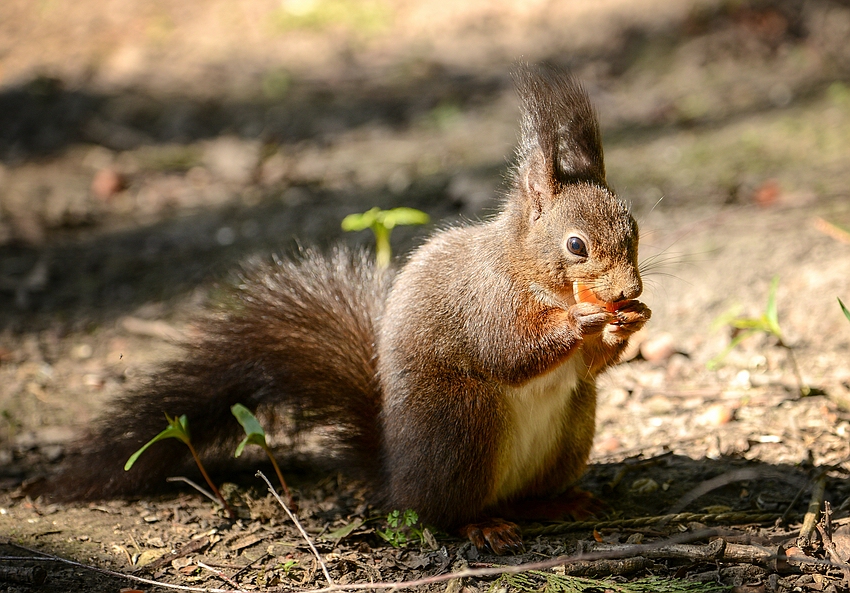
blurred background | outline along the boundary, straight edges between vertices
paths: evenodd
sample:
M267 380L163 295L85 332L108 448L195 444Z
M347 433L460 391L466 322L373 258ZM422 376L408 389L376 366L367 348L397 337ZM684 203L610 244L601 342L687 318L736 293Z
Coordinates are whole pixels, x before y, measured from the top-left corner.
M217 279L225 278L239 260L254 254L346 241L370 244L371 236L341 231L342 216L376 206L414 206L432 215L431 226L397 229L392 240L401 255L438 226L487 216L496 207L518 132L518 108L509 73L516 61L547 61L570 68L582 78L600 114L610 183L632 206L644 232L642 254L655 260L644 297L655 313L648 337L667 340L661 363L616 378L607 389L622 399L640 389L759 387L756 376L790 383L785 355L762 342L729 357L729 368L709 374L704 363L729 343L728 333L710 331L711 322L735 305L751 315L763 309L772 277L781 276L777 297L788 341L797 345L808 380L833 395L850 397L850 325L842 316L835 297L850 301L850 145L850 3L845 0L471 0L463 3L414 0L4 0L0 5L0 440L0 463L36 444L57 457L74 426L87 422L105 400L176 351L174 340L192 334L189 323ZM638 444L620 436L622 447Z

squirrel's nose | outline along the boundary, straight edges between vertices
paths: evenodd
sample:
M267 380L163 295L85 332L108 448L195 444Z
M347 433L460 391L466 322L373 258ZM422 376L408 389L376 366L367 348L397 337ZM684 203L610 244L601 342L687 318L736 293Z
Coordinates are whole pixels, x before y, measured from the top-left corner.
M613 286L615 290L619 287L620 291L612 300L614 302L635 299L642 293L642 281L636 270L629 270L622 273L620 277L620 282L616 282Z

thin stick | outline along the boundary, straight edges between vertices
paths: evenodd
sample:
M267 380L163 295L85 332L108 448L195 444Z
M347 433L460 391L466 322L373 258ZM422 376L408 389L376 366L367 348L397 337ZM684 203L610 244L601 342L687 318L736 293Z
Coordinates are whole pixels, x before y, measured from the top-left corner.
M196 451L190 441L185 441L195 461L203 476L213 492L219 500L224 508L227 512L231 520L236 520L236 515L234 511L224 498L206 471Z
M266 476L260 470L255 475L266 482L269 490L279 503L296 526L307 543L318 562L330 587L334 589L335 585L330 575L327 567L314 545L296 517L289 509L275 490Z
M219 570L204 563L200 561L196 560L196 563L199 567L209 571L226 582L237 590L239 591L243 591L239 584L234 581L229 577Z
M805 478L771 469L757 468L741 468L726 472L720 475L704 481L699 484L677 500L667 514L676 514L682 511L692 502L710 491L736 482L748 480L772 478L802 485L806 484Z
M838 564L841 568L844 578L845 586L850 587L850 566L842 558L838 552L832 539L831 506L829 502L825 500L824 505L823 521L817 524L817 529L821 535L824 547L832 561Z
M797 545L802 549L806 549L811 547L811 540L815 530L820 511L824 498L826 482L826 474L822 473L818 478L813 489L811 497L797 541Z
M167 477L165 482L184 482L211 500L221 508L223 503L207 490L195 482L188 478L183 476L175 476L171 477Z

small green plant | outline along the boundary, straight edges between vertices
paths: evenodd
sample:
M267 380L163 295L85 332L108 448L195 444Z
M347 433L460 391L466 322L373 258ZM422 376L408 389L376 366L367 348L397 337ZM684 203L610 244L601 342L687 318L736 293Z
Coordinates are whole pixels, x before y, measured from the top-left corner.
M388 528L385 530L375 530L378 535L394 547L403 547L413 540L424 542L424 536L423 529L417 526L419 519L418 514L410 508L402 512L395 510L390 513L387 517Z
M182 415L178 418L165 414L168 426L134 453L125 463L124 470L128 472L138 459L150 446L159 441L169 438L174 438L186 444L190 451L196 464L207 483L231 519L235 519L235 513L209 476L199 457L192 443L186 415Z
M376 260L379 266L384 268L388 267L391 259L390 235L393 228L402 225L419 225L428 223L430 219L426 213L416 209L403 207L386 210L375 207L365 212L357 214L351 214L345 217L342 222L342 229L346 231L360 231L369 228L373 231L376 243Z
M810 388L803 382L794 353L793 348L784 342L778 319L778 311L776 301L776 294L779 283L779 277L775 276L772 280L764 313L757 317L746 317L742 316L722 317L718 322L730 326L735 330L735 334L727 347L707 363L708 368L713 370L719 367L727 355L744 340L759 333L765 333L772 336L777 340L777 344L788 352L789 358L801 395L806 396L811 392Z
M850 312L841 300L842 299L838 298L838 301L841 308L846 318L850 321Z
M294 501L277 462L271 450L266 441L264 429L252 412L241 404L236 404L231 407L231 411L245 431L246 435L244 439L239 443L235 452L235 457L239 457L247 444L254 444L259 446L265 451L273 466L286 496L291 509L296 510Z

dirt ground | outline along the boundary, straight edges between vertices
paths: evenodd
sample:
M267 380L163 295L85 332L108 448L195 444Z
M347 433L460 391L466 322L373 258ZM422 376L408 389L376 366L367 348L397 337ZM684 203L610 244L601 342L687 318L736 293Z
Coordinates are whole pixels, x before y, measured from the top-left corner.
M373 206L414 206L431 214L430 226L397 229L392 240L400 257L436 228L493 212L518 133L518 109L509 74L516 61L547 61L570 67L582 77L601 116L610 184L631 203L641 226L647 302L654 316L624 363L603 376L593 460L582 485L602 498L612 511L603 521L554 534L526 524L527 553L506 559L479 553L455 536L440 534L393 548L378 533L388 531L384 515L365 504L359 484L309 467L302 452L289 465L302 522L337 584L402 581L457 571L606 550L625 558L624 546L684 537L692 547L640 549L641 559L588 567L590 581L570 580L571 564L521 577L476 576L422 585L430 591L705 591L850 591L842 565L850 556L850 325L836 300L850 301L850 5L845 0L639 0L430 3L420 0L272 0L193 2L7 0L0 4L0 591L161 591L163 587L44 558L45 554L162 583L213 590L310 590L327 584L310 548L245 464L233 492L241 517L233 523L185 484L163 498L60 506L22 495L21 484L54 470L73 440L107 402L174 356L212 286L249 255L340 242L369 244L370 236L341 232L340 219ZM729 319L764 314L773 280L783 347L765 333L750 336L719 359L733 337ZM808 545L797 540L811 498L832 503L832 523ZM727 546L721 555L703 555L717 541ZM666 523L652 517L689 512Z

